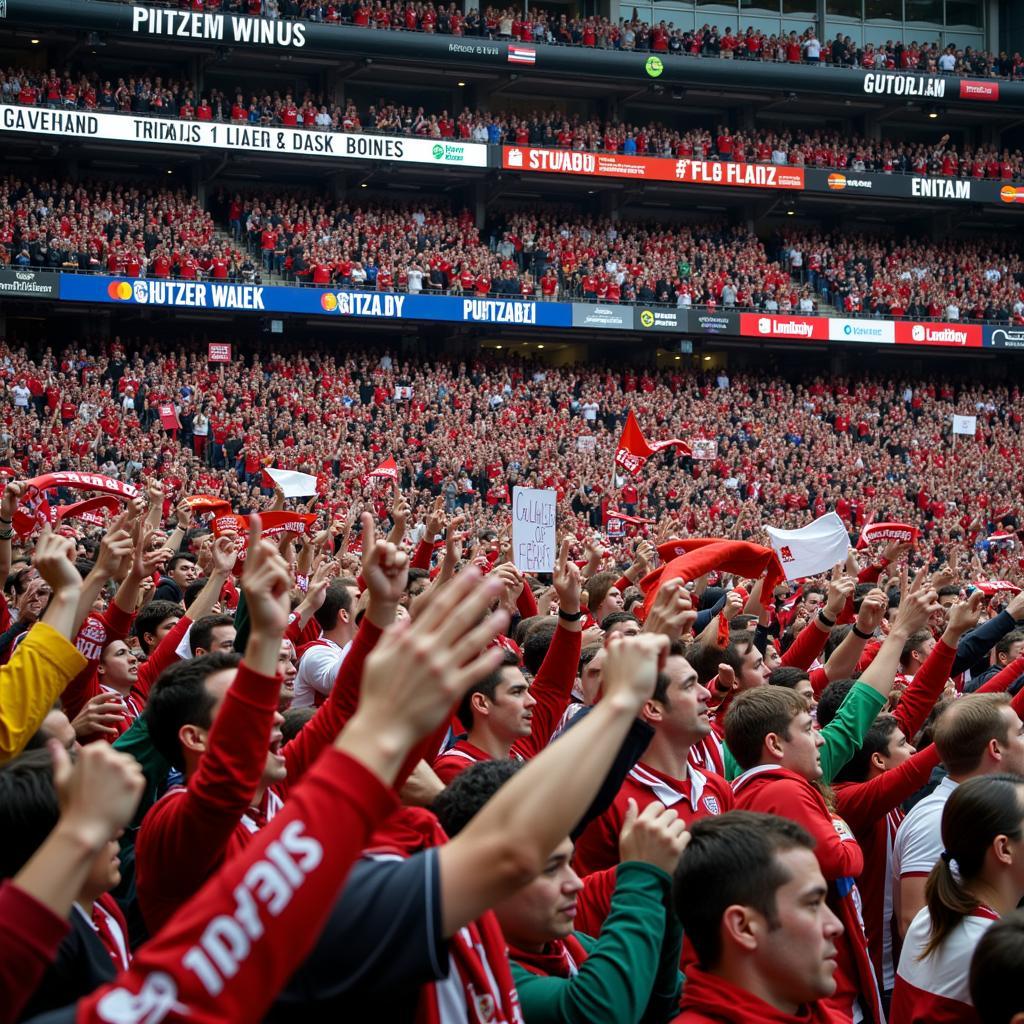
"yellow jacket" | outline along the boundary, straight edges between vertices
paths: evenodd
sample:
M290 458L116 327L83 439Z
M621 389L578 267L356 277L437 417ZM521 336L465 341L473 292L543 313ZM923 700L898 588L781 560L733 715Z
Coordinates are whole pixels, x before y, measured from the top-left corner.
M9 662L0 667L0 763L4 763L17 756L35 733L69 682L87 667L88 662L67 639L45 622L40 621L31 627L24 639L16 648Z

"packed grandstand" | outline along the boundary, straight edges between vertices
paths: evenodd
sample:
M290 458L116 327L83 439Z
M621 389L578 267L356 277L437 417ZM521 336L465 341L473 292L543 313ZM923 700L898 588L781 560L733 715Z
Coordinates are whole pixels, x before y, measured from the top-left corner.
M484 7L370 0L185 0L161 3L0 0L0 1023L376 1020L405 1024L1020 1024L1024 936L1024 362L1024 131L1024 39L999 4L892 2L750 5Z

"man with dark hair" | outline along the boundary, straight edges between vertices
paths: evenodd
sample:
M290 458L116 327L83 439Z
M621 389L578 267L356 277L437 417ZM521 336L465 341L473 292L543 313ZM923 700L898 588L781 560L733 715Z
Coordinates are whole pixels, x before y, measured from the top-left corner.
M189 645L192 656L197 657L215 652L230 652L234 650L235 632L234 617L223 614L209 614L193 622L189 632Z
M631 613L624 611L617 611L608 615L601 621L600 626L605 635L605 642L616 635L635 636L641 632L642 626L639 620Z
M532 683L527 679L514 656L508 657L498 670L469 690L460 707L459 718L468 731L434 760L432 768L446 785L470 764L493 758L514 758L526 760L534 756L548 743L568 705L579 659L583 618L580 608L581 585L578 567L569 561L567 544L563 543L556 564L553 579L559 602L558 624L543 660Z
M587 826L577 842L574 864L583 875L613 867L619 860L619 836L633 801L641 811L654 800L674 810L687 822L722 813L732 807L732 794L727 782L718 775L694 767L690 761L690 747L711 732L707 709L709 693L684 655L681 643L674 640L651 699L644 706L640 717L654 729L654 735L641 761L631 770L610 807Z
M983 672L973 676L965 686L965 692L975 692L993 677L1024 654L1024 630L1015 629L1003 636L995 645L992 656L992 665ZM1021 680L1016 680L1009 688L1010 694L1016 694L1021 686Z
M299 653L299 664L295 684L293 707L319 706L330 692L339 669L351 646L355 633L352 592L342 580L336 578L328 585L323 603L313 614L322 631L320 638L305 646Z
M133 631L138 639L144 654L149 655L183 616L181 604L166 600L153 600L143 607L136 615Z
M826 903L827 885L815 857L813 838L797 824L773 815L733 811L722 816L696 822L675 874L673 889L674 908L696 953L699 964L688 968L680 1012L672 1024L734 1024L741 1021L781 1024L837 1024L842 1018L820 1001L834 994L837 946L844 927Z
M821 872L829 882L829 905L844 924L845 934L839 941L836 991L828 996L830 1006L851 1019L858 1004L864 1019L877 1023L885 1020L879 992L860 919L854 879L863 871L863 854L844 821L831 814L820 791L814 785L823 775L818 751L825 741L815 728L805 700L790 688L768 686L740 693L726 715L726 743L744 772L733 782L736 804L739 809L778 814L798 823L812 835Z
M69 918L70 930L58 947L57 954L21 1016L28 1017L68 1004L85 995L129 965L131 953L125 919L110 893L120 880L116 837L112 837L94 852L91 866L78 891ZM54 779L53 760L48 749L26 752L0 770L0 832L5 838L0 847L0 879L14 878L57 825L61 810Z
M567 836L552 852L541 875L494 907L508 945L511 967L525 1021L529 1024L570 1024L582 1020L592 1024L638 1024L639 1020L663 1021L677 1005L681 978L678 969L682 937L677 918L666 907L672 875L689 835L675 812L653 802L639 815L634 808L625 823L620 837L622 860L617 869L609 914L597 939L573 929L583 884L571 867L572 843ZM521 766L521 762L496 760L474 764L457 776L435 801L434 809L448 836L456 836Z
M162 575L153 595L154 600L165 600L181 605L186 588L199 576L195 556L185 553L179 553L174 555L168 560L165 571Z

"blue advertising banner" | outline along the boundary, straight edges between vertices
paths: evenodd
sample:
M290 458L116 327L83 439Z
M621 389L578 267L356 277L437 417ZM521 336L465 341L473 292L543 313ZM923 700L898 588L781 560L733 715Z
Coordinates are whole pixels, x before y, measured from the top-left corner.
M60 274L60 298L65 301L95 302L142 306L147 305L192 309L287 313L345 318L424 320L516 326L572 327L572 306L567 303L550 303L510 299L327 290L323 289L189 281L114 278L110 277Z

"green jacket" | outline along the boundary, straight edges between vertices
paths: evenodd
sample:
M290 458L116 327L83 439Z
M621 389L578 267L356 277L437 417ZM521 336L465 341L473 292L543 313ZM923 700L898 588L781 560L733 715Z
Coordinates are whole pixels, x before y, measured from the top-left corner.
M825 742L820 751L823 783L830 783L861 746L868 730L886 704L886 698L867 684L856 681L832 721L820 730ZM731 781L743 772L727 747L723 745L723 759L727 779Z
M526 1024L660 1024L676 1015L682 982L679 967L683 930L671 908L671 878L657 867L640 861L619 864L610 909L598 939L576 932L576 937L589 955L572 978L540 976L510 961Z
M152 744L145 712L133 722L131 727L115 740L113 744L114 748L133 757L142 767L146 782L140 802L130 826L125 831L121 840L122 849L134 843L135 834L148 810L165 791L171 766Z

